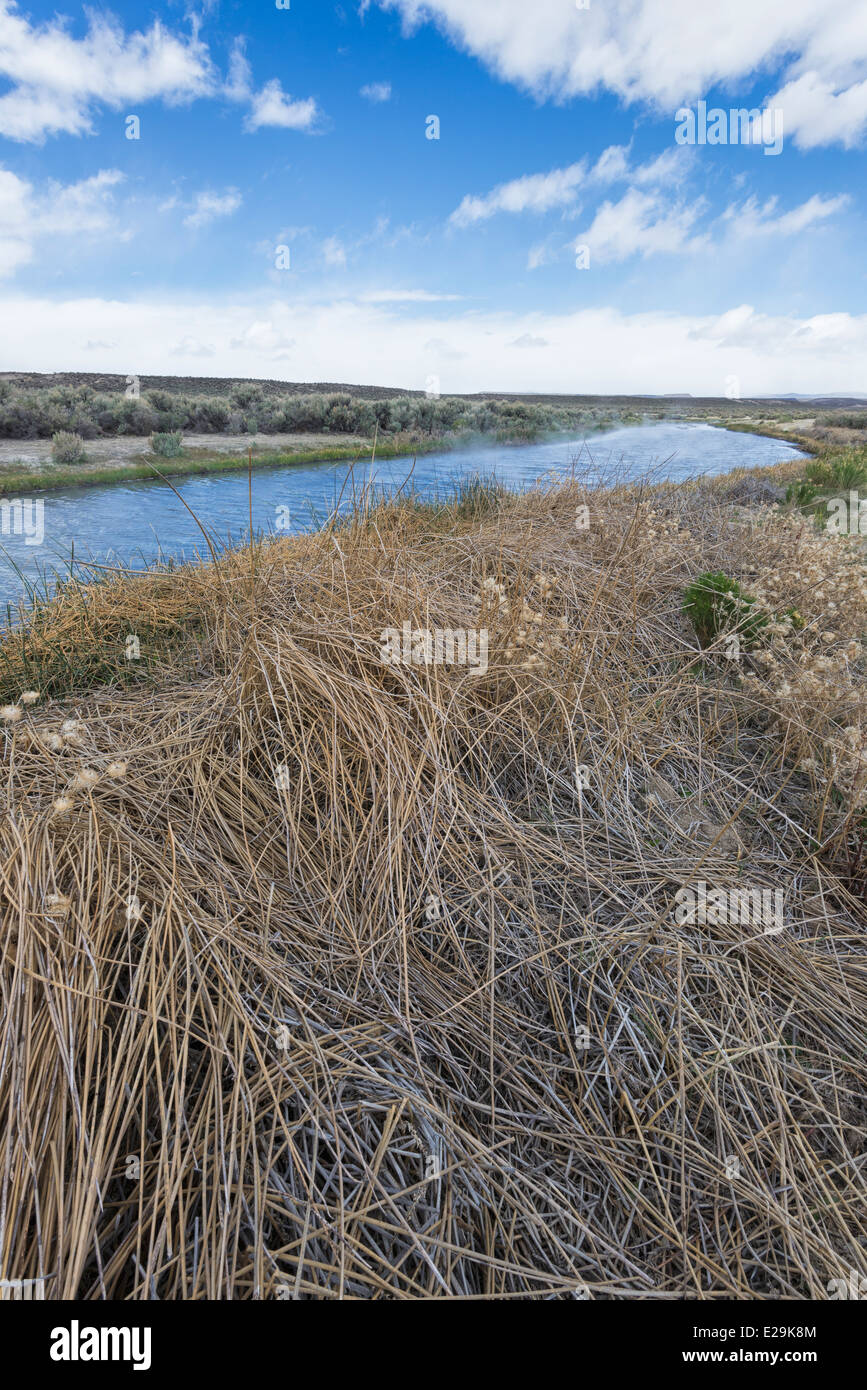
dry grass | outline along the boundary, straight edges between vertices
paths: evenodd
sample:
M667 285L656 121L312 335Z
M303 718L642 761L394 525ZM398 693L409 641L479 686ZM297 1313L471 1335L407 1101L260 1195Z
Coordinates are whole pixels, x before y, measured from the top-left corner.
M781 725L717 653L700 654L679 610L684 585L704 568L748 576L768 562L768 520L727 509L710 489L665 490L652 512L626 489L589 499L577 483L520 499L480 495L452 508L362 507L350 526L225 557L182 577L112 577L85 595L70 587L3 656L7 700L45 674L55 694L6 721L2 853L2 943L0 1276L49 1276L51 1298L824 1298L828 1280L867 1269L864 1193L867 991L864 918L855 883L828 864L826 844L852 832L852 806L788 760L791 730L809 742L812 706L793 700ZM673 895L692 882L783 889L787 927L773 936L739 925L676 924ZM489 627L490 669L384 665L379 633L408 619L417 627ZM124 631L141 631L146 673L122 689ZM587 501L592 527L575 530L575 506ZM576 789L575 765L588 768L589 791Z

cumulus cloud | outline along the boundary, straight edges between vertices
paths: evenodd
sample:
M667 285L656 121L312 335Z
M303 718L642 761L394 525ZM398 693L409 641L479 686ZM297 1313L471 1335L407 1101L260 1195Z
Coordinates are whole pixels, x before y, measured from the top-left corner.
M701 202L672 207L663 195L630 188L616 204L606 200L598 210L590 227L577 238L577 245L588 245L593 264L622 261L635 254L645 257L659 253L695 252L708 246L708 234L691 235L702 208Z
M498 76L545 100L593 95L605 89L627 102L642 102L670 112L716 88L741 93L759 78L777 79L779 89L767 104L784 108L786 130L803 147L838 142L849 146L861 140L867 128L867 33L862 0L761 0L721 0L702 6L691 0L611 0L580 10L565 0L498 0L497 4L480 4L478 0L376 0L382 8L400 12L408 28L432 20L457 45L483 62Z
M0 0L0 75L12 83L0 99L0 133L13 140L39 142L58 132L79 135L92 132L94 114L101 106L116 110L127 105L157 98L176 105L214 92L217 77L205 46L196 35L175 35L156 20L148 30L127 34L111 16L89 13L87 34L75 39L62 17L35 24L10 0Z
M183 220L185 226L194 229L207 225L218 218L230 215L242 206L242 197L237 189L230 188L221 194L210 191L201 191L196 195L192 210Z
M128 111L140 103L157 99L174 106L207 97L220 97L250 105L244 127L252 132L266 125L310 131L319 114L315 99L295 100L283 93L279 80L273 79L255 92L242 38L234 40L226 79L222 80L194 24L190 34L175 33L156 19L149 29L127 33L113 16L87 12L88 31L81 39L73 36L67 17L56 17L38 25L21 12L14 0L0 0L0 76L12 84L0 98L0 135L21 142L43 142L46 136L62 133L80 136L93 133L96 114L103 108Z
M244 122L246 129L251 132L264 127L275 127L300 131L310 131L314 126L320 114L315 98L295 99L283 92L279 79L272 79L258 92L251 96L251 109Z

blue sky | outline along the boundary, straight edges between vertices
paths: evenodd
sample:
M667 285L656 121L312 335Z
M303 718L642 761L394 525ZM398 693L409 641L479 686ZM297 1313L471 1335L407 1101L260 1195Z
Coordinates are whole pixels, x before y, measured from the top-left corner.
M867 277L864 257L867 13L861 0L720 0L707 12L684 0L568 0L292 1L288 10L274 4L114 5L109 9L0 3L0 369L85 370L341 380L448 389L692 392L867 391ZM679 144L676 112L699 103L779 112L782 143ZM140 139L125 138L130 115L140 121ZM431 115L439 119L439 139L427 139Z

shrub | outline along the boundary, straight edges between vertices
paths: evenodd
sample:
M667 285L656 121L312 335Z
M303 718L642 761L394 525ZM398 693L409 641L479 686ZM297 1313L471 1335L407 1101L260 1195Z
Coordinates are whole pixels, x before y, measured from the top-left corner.
M204 397L193 400L186 415L191 430L202 433L219 433L228 430L231 414L228 404L224 400L214 397Z
M805 474L807 481L813 484L818 488L828 488L834 484L834 474L827 463L813 460L805 466Z
M738 631L748 649L755 645L768 621L767 616L754 608L755 599L744 594L738 582L723 572L704 572L687 588L684 595L683 612L689 617L702 647L710 646L723 631Z
M867 413L860 413L854 414L838 412L829 414L824 414L818 417L820 424L841 427L859 430L867 428Z
M800 507L808 505L816 497L816 487L810 482L801 480L795 483L789 484L786 489L786 502Z
M66 431L59 431L53 434L51 447L53 462L60 464L72 464L82 462L86 460L84 441L79 434Z
M854 488L863 484L867 475L864 462L858 456L835 461L832 465L833 481L844 489Z
M231 392L231 401L242 410L247 410L250 406L260 403L263 399L263 393L262 388L252 382L239 382Z
M161 457L170 458L179 456L182 452L183 442L183 435L179 432L170 432L166 433L153 433L150 440L152 451Z

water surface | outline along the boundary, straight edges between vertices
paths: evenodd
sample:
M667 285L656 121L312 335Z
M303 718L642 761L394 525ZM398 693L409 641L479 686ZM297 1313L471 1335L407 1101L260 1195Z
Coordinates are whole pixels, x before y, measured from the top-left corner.
M407 483L422 497L448 496L462 479L480 473L517 488L528 487L544 473L568 474L572 467L604 473L616 467L619 475L639 477L652 470L658 480L720 474L740 466L761 466L802 455L800 450L782 441L690 422L652 424L620 428L584 437L520 445L490 445L428 454L417 458L376 461L373 481L387 493ZM69 573L70 558L143 567L156 561L191 559L205 547L197 524L168 484L156 479L57 490L23 499L27 534L8 534L23 528L13 509L4 511L0 558L0 604L14 603L40 576ZM253 474L253 525L255 531L284 533L308 530L321 523L339 504L345 510L371 475L370 463L339 462L260 469ZM249 531L248 479L244 471L173 479L177 491L203 524L223 543L242 541ZM31 544L37 516L28 517L27 504L42 503L43 541ZM85 580L92 572L75 564L77 577Z

